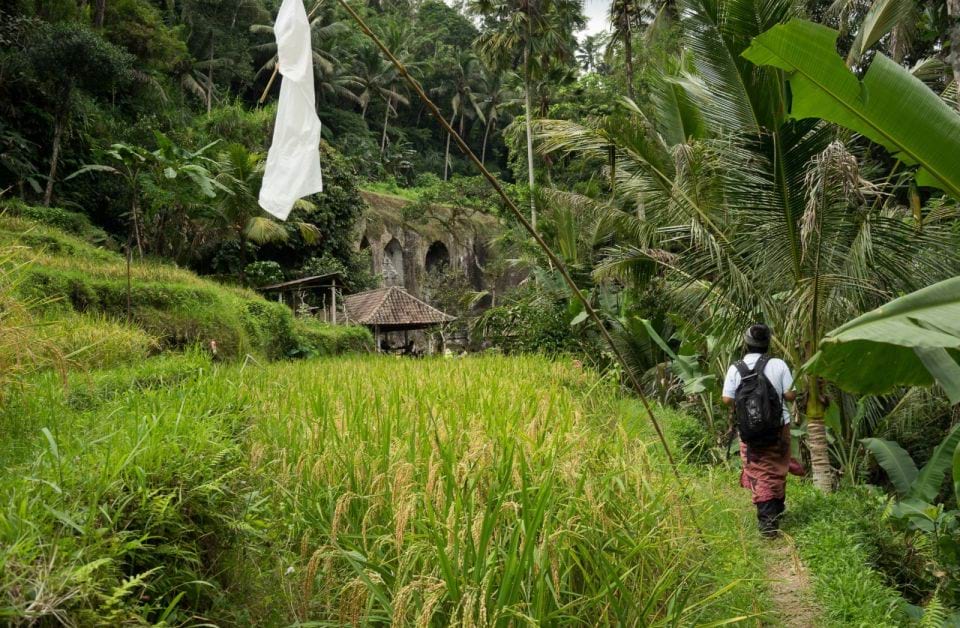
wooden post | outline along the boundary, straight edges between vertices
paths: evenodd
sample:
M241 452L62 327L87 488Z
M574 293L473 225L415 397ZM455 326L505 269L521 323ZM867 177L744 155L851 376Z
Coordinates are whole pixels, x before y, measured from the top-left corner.
M131 272L132 254L129 237L126 248L126 317L128 326L132 320L132 298L131 300L132 286Z
M336 289L336 285L335 280L331 288L332 308L332 322L335 326L337 323L337 306Z

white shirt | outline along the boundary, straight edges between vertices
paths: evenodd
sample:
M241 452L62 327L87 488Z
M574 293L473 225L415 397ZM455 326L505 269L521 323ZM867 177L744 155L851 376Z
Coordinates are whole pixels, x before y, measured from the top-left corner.
M793 384L793 376L787 364L779 358L770 358L764 369L764 375L781 395L781 400L785 393L791 391ZM741 375L735 366L731 365L728 369L724 382L722 395L735 400L737 388L741 382ZM742 359L749 368L754 368L761 355L760 353L748 353ZM788 408L788 404L784 399L782 424L787 424L791 423L791 416Z

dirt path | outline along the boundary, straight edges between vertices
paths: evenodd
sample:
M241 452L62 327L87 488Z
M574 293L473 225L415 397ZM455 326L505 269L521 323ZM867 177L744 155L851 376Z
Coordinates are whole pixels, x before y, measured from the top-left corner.
M779 616L772 624L792 628L807 628L819 625L819 611L813 600L812 586L807 571L798 554L792 538L786 534L775 540L766 542L764 551L768 581L768 589L773 608Z

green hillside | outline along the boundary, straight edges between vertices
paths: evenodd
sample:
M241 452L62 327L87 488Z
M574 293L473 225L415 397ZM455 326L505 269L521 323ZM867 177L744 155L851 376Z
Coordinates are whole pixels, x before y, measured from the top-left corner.
M234 359L248 354L269 359L335 353L348 349L364 349L372 342L365 329L329 326L295 319L289 309L279 303L269 302L250 290L223 285L161 261L135 260L130 267L128 288L127 262L103 232L93 228L82 215L59 210L10 204L0 214L0 297L6 330L0 342L19 351L9 351L5 373L37 367L100 368L129 363L166 351L179 351L216 340L219 359Z

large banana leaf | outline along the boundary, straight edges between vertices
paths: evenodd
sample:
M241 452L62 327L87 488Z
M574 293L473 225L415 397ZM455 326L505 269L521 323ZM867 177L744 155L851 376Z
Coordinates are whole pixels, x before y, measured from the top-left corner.
M951 465L953 455L960 442L960 425L956 425L934 450L930 458L920 471L911 488L911 496L930 502L935 500L939 492L945 476Z
M960 443L960 425L954 427L936 448L923 468L918 471L913 460L903 448L895 442L879 438L866 438L860 440L874 456L887 473L897 492L903 498L907 498L927 503L933 502L938 495L945 476L951 465L951 460Z
M936 381L945 389L952 403L960 403L960 367L956 360L960 353L960 276L937 283L894 300L843 325L825 336L816 355L803 367L853 392L881 394L901 385L929 385Z
M919 473L918 469L909 454L896 442L879 438L865 438L860 441L874 456L886 472L898 494L904 498L910 495L913 484Z
M918 185L940 188L960 200L960 169L957 165L957 157L960 153L960 117L919 80L892 60L878 52L861 82L847 67L836 50L838 31L803 20L795 20L776 26L755 38L743 56L758 66L773 66L786 72L792 93L791 116L795 118L821 118L850 129L885 147L904 163L917 166Z

